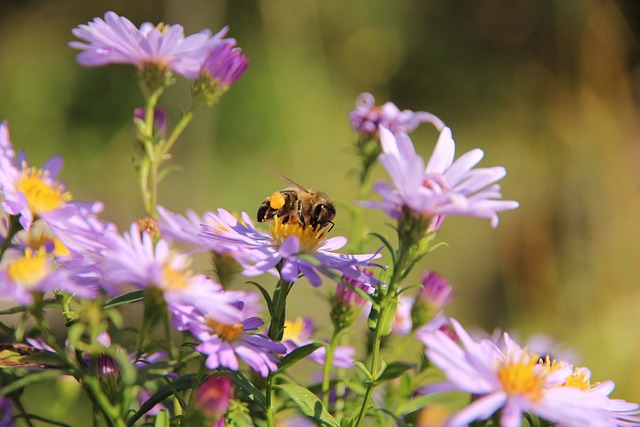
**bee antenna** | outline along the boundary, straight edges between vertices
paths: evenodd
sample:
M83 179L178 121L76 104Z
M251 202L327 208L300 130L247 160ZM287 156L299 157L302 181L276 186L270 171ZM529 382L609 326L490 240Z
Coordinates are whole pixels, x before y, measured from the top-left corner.
M267 170L280 178L284 181L308 193L309 193L309 190L282 174L269 167L266 167Z

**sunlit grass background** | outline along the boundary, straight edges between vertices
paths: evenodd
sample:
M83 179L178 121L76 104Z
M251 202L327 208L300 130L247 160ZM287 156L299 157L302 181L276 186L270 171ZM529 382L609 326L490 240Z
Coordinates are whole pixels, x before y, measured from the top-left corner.
M139 25L142 21L181 23L188 33L230 25L230 33L250 58L249 70L214 109L202 110L174 150L174 162L181 170L168 176L161 186L160 203L174 211L226 209L254 213L263 199L284 184L264 168L271 167L307 186L328 192L339 204L334 235L349 235L350 218L340 206L356 200L355 159L350 149L355 137L346 118L359 92L371 91L380 103L391 100L401 108L431 111L452 127L459 154L480 146L486 153L481 166L506 166L503 195L522 204L518 210L502 214L500 226L493 231L486 220L448 218L438 237L449 245L429 255L419 267L438 270L450 280L458 295L448 312L466 325L511 330L523 340L535 333L545 333L575 349L596 380L612 379L618 384L614 396L640 402L640 130L638 117L640 5L633 1L594 1L510 0L433 2L385 0L138 1L3 1L0 16L0 117L8 120L14 145L25 150L33 163L39 165L56 152L66 159L62 177L77 200L101 200L106 204L105 218L124 226L143 213L130 157L133 138L131 113L142 102L133 69L122 65L87 70L74 62L76 52L67 47L72 28L112 9ZM320 300L328 287L315 290L301 282L292 293L291 315L309 314L310 307L318 307L317 317L327 319ZM174 120L188 104L186 82L180 80L163 100ZM436 132L425 126L412 135L418 150L427 158L436 142ZM369 229L392 235L381 212L366 212ZM373 180L385 177L377 169Z

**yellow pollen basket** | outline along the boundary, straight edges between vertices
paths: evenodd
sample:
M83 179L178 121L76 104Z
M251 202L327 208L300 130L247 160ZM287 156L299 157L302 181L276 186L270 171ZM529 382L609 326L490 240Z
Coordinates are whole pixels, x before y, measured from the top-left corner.
M276 194L272 194L269 198L269 203L271 208L274 209L279 209L283 207L286 201L284 195L280 193L274 193Z
M539 358L535 355L530 356L525 351L518 360L507 360L505 364L498 369L498 376L506 393L511 396L519 395L523 395L535 401L541 398L546 376L545 371L537 368Z
M66 203L73 199L69 192L65 192L63 186L54 181L51 183L47 183L48 171L43 171L34 167L30 167L23 170L20 178L16 186L17 189L24 194L29 208L35 214L48 212L65 206Z
M306 253L311 252L314 250L324 242L323 238L326 233L326 228L319 230L314 229L312 226L304 226L297 222L291 222L283 223L276 215L273 222L269 225L269 232L273 239L275 245L278 247L290 236L296 236L300 242L300 252Z
M31 249L27 248L23 257L13 260L7 268L7 272L10 279L28 289L33 287L41 281L50 273L51 269L50 261L44 247L35 252Z
M237 340L242 337L243 331L243 327L242 323L238 323L234 325L226 325L216 321L208 317L205 324L210 327L212 331L218 335L223 341L228 342L233 342Z

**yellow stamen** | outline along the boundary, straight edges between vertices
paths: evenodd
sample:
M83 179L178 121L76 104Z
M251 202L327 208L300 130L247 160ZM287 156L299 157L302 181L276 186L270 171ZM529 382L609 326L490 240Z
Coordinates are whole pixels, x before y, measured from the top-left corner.
M285 330L284 328L284 333L283 340L290 340L295 341L300 340L301 335L304 331L305 325L304 319L302 317L298 317L295 321L286 320L284 324Z
M273 222L270 224L269 231L277 248L290 236L296 236L300 242L300 252L311 252L314 250L324 242L322 238L326 235L327 227L319 230L315 229L311 226L304 226L296 221L292 222L282 223L276 215Z
M573 372L567 379L563 385L569 387L574 387L584 390L582 391L587 391L599 383L591 384L586 371L576 368Z
M62 185L54 181L50 183L45 182L49 179L49 172L32 167L24 169L20 178L16 186L17 189L24 194L29 208L34 214L45 213L63 207L68 201L72 200L71 194L65 191Z
M13 260L7 268L7 272L10 278L15 282L28 289L33 287L43 280L51 272L51 263L44 248L40 248L36 253L31 248L27 248L23 257Z
M162 289L167 290L179 290L187 288L187 282L189 273L184 271L176 270L169 266L164 266L163 270L164 276L163 278Z
M546 374L544 370L536 370L539 358L536 356L529 356L525 351L519 359L507 360L504 365L499 368L498 372L498 376L506 393L511 396L518 395L525 395L534 401L541 398Z
M242 323L238 323L234 325L226 325L216 321L208 317L205 324L224 341L228 342L232 342L238 340L242 336L243 332L243 327Z

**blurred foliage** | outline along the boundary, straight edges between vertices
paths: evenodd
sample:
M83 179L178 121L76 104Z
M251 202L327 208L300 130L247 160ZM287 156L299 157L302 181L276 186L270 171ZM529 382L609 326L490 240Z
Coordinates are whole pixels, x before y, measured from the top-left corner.
M459 154L480 146L487 154L480 166L504 165L509 172L502 185L505 198L520 201L521 209L501 215L501 225L493 231L485 221L449 217L438 237L449 244L426 258L424 267L439 270L453 284L458 296L449 312L465 324L516 331L523 338L540 331L576 348L596 380L613 379L619 387L613 395L640 402L640 342L634 334L640 322L640 129L638 121L640 5L637 1L455 0L444 2L377 0L263 0L259 1L181 0L153 1L3 0L0 19L0 117L9 120L12 140L38 166L56 152L66 159L63 178L76 199L104 201L106 218L123 226L143 212L129 156L133 140L131 112L142 103L133 70L125 65L86 70L74 62L76 52L66 46L73 28L111 9L139 24L143 21L181 23L189 34L206 27L216 31L225 24L252 61L248 71L213 110L201 111L174 151L174 161L182 170L165 178L160 191L161 204L179 213L191 208L199 212L219 208L254 213L263 198L284 185L264 168L274 168L304 185L328 192L340 204L354 202L357 187L351 145L355 137L345 116L361 91L373 92L378 102L392 101L402 108L431 111L452 127ZM293 291L292 316L305 313L323 294L302 284ZM180 81L164 99L174 120L189 103ZM436 139L436 132L425 127L411 135L419 151L428 158ZM371 230L390 232L381 212L365 212ZM344 209L338 213L334 235L349 234L350 220ZM385 178L378 169L373 180Z

